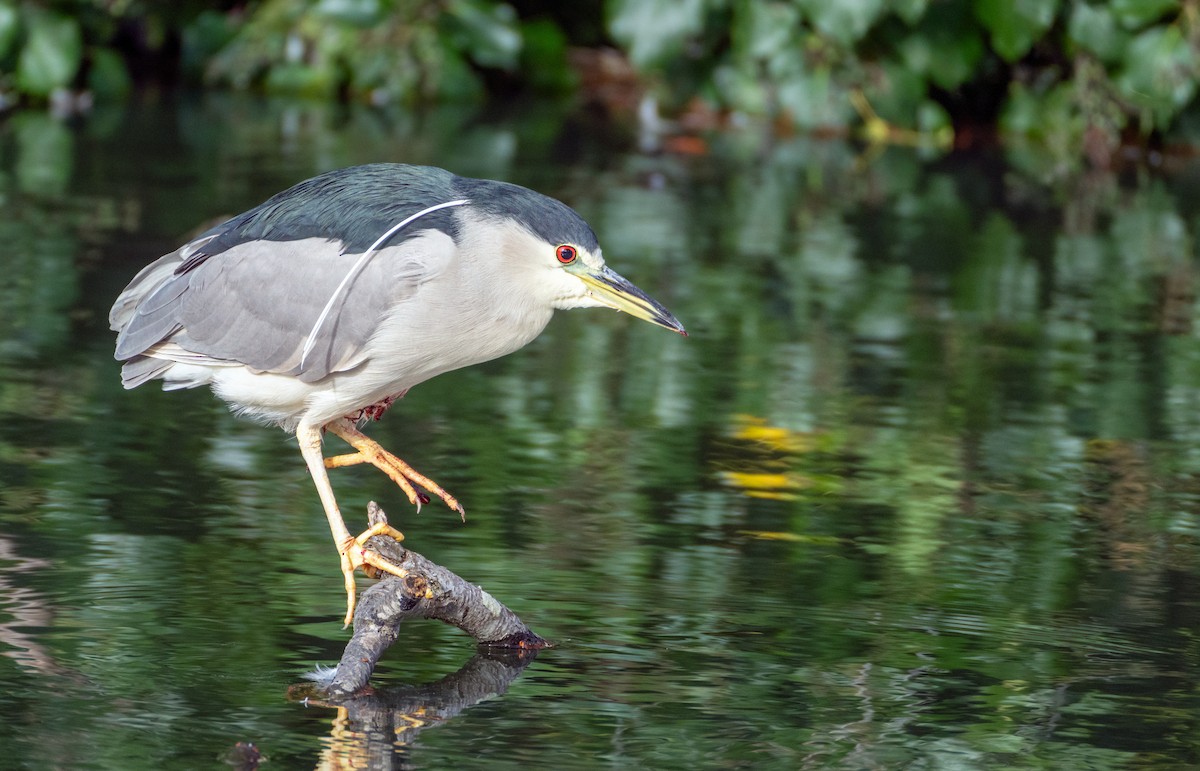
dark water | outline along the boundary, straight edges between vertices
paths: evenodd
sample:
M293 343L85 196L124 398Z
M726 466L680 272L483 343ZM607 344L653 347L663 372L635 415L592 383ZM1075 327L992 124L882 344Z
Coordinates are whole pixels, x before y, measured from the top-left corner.
M214 97L134 105L67 124L39 114L14 114L0 126L0 768L228 768L239 742L254 742L274 768L1180 768L1200 764L1200 342L1196 326L1197 169L1043 181L1055 171L1032 157L923 158L906 149L866 155L846 144L735 133L714 139L707 155L638 154L585 119L542 106L502 117L450 111L420 116ZM233 419L207 392L121 391L104 314L129 276L207 221L243 210L297 180L334 167L379 160L435 163L469 175L512 179L569 201L597 228L609 262L671 308L691 331L689 340L601 310L564 313L525 351L418 387L370 431L465 502L468 522L432 505L416 516L383 476L360 468L334 472L343 509L359 524L367 501L380 500L417 550L484 586L558 646L523 665L476 659L468 638L433 623L409 624L376 676L378 691L401 705L381 717L287 701L287 688L342 650L340 575L319 503L289 436ZM446 709L445 691L485 672L475 706Z

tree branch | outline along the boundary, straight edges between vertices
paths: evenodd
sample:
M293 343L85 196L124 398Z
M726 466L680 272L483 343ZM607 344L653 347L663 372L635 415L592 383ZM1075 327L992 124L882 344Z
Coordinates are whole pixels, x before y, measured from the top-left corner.
M379 659L398 637L400 624L407 618L436 619L455 626L470 635L483 647L535 650L547 647L550 643L534 633L510 610L482 589L386 536L374 536L366 545L409 573L403 579L384 573L381 581L363 592L353 618L354 632L333 675L326 681L321 677L324 698L345 698L356 694L365 688ZM374 501L368 505L368 519L372 525L387 521L385 513Z

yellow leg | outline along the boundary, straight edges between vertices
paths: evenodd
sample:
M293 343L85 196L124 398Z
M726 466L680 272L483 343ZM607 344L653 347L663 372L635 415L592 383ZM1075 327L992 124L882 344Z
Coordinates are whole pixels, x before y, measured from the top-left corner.
M374 535L387 534L398 541L403 539L403 535L385 523L375 525L357 537L351 536L338 507L326 470L321 448L321 436L319 427L300 425L296 433L301 452L312 476L328 520L332 536L338 549L347 597L347 611L344 621L344 627L351 623L356 602L356 589L353 572L359 567L369 565L379 570L401 577L407 576L407 571L393 564L378 554L365 548L365 542Z
M450 508L457 511L465 518L465 512L460 503L440 486L385 449L360 431L347 419L340 419L329 423L325 427L355 449L356 453L332 457L324 461L324 465L329 468L342 467L359 463L369 463L384 472L404 491L410 502L419 507L422 500L413 485L418 485L442 499Z

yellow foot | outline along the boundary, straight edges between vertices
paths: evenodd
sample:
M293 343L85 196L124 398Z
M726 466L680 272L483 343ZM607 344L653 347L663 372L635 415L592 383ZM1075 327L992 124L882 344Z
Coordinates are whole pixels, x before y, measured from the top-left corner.
M403 460L389 452L346 421L334 421L325 427L353 447L357 452L325 458L324 465L329 469L367 463L383 471L402 489L412 504L417 506L419 511L422 504L430 501L429 496L418 492L414 485L421 487L443 500L447 506L458 512L465 522L465 510L457 499L432 480L415 470Z
M353 572L359 567L369 567L403 578L409 573L365 546L366 541L377 535L386 535L399 542L403 540L403 534L386 523L378 523L356 537L347 539L340 550L341 569L343 574L347 593L347 611L344 621L344 629L351 624L356 604L356 586Z

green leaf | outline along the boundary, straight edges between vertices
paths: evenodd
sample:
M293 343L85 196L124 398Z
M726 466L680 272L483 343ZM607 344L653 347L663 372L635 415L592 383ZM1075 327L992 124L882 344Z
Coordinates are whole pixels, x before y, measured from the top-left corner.
M1111 0L1110 7L1112 13L1125 29L1135 29L1160 19L1169 14L1176 14L1180 11L1181 3L1176 0Z
M823 36L849 47L860 41L886 8L886 0L838 0L834 3L827 0L795 0L806 16Z
M864 91L871 106L879 116L890 123L904 127L912 127L919 107L924 101L926 94L926 84L923 76L919 73L901 63L892 61L885 61L880 64L879 70L881 77L872 77L864 87Z
M795 48L799 30L800 14L795 6L782 3L762 2L748 2L740 5L735 9L732 39L734 49L739 57L757 59L771 58L783 50Z
M181 36L181 64L185 72L194 77L201 75L210 60L226 45L233 39L235 28L228 15L210 10L206 10L201 12L183 28Z
M1195 96L1199 66L1196 53L1176 25L1149 28L1133 37L1124 57L1125 68L1114 80L1118 89L1127 100L1148 112L1152 119L1154 128L1163 128Z
M335 92L337 85L337 73L329 66L294 63L276 63L268 72L264 85L267 93L323 98L327 98Z
M450 102L465 102L479 99L483 93L483 87L478 77L461 53L447 46L443 46L437 76L437 95L439 99Z
M924 16L930 0L894 0L891 5L892 10L904 21L911 25L916 24Z
M1072 10L1067 29L1069 40L1108 64L1118 60L1124 52L1130 36L1118 27L1117 20L1110 8L1103 6L1094 6L1079 2Z
M1070 81L1057 83L1047 91L1037 91L1017 82L1010 87L1009 96L999 119L999 126L1009 151L1007 156L1014 165L1036 178L1048 179L1067 173L1080 162L1082 144L1086 123L1075 102L1075 87Z
M927 15L918 27L903 38L898 47L901 59L912 70L923 75L940 87L949 90L955 89L971 77L984 52L984 44L974 25L969 23L969 19L951 16L944 8L937 13Z
M796 72L779 83L777 94L780 105L789 112L797 126L805 130L830 126L844 126L850 119L852 110L847 99L841 98L839 89L833 87L832 74L827 68Z
M917 114L916 127L918 131L937 140L945 140L948 144L953 138L953 127L951 117L942 106L931 100L927 99L918 107Z
M757 77L749 68L724 64L716 67L713 73L712 81L723 103L741 112L760 115L767 113L770 107L770 97L763 78Z
M48 96L55 90L69 85L78 71L82 60L82 37L79 25L75 19L55 12L33 9L26 16L28 31L26 43L19 55L16 70L18 88L23 92L43 97Z
M1048 144L1054 143L1054 136L1069 132L1071 139L1069 143L1078 141L1083 129L1078 112L1073 102L1073 86L1069 83L1058 83L1048 91L1040 93L1016 83L1010 90L1009 99L1000 118L1000 126L1005 135L1016 134L1036 137Z
M547 19L537 19L523 24L521 30L523 42L520 58L520 64L524 80L536 90L549 93L570 91L576 84L574 72L567 62L568 40L558 25Z
M659 64L682 50L688 40L702 32L704 26L705 0L611 0L607 7L609 11L609 30L615 39L626 49L631 61L636 67L643 68Z
M104 99L121 99L132 90L132 83L123 58L115 50L108 48L97 48L90 53L91 65L88 75L88 87L98 97Z
M374 25L382 21L386 15L386 10L381 0L318 0L313 10L315 14L325 17L332 21L363 27Z
M19 15L16 9L12 4L5 2L0 2L0 59L4 58L10 51L19 30Z
M1054 20L1060 0L977 0L975 7L976 16L990 34L992 46L1001 57L1010 62L1020 59L1046 31Z
M1018 82L1012 86L998 121L1000 130L1005 137L1024 136L1034 136L1042 125L1041 103L1037 94Z
M455 40L458 50L473 62L481 66L510 70L516 66L521 49L522 41L515 11L510 5L484 0L454 0L447 9L447 17L455 27Z

